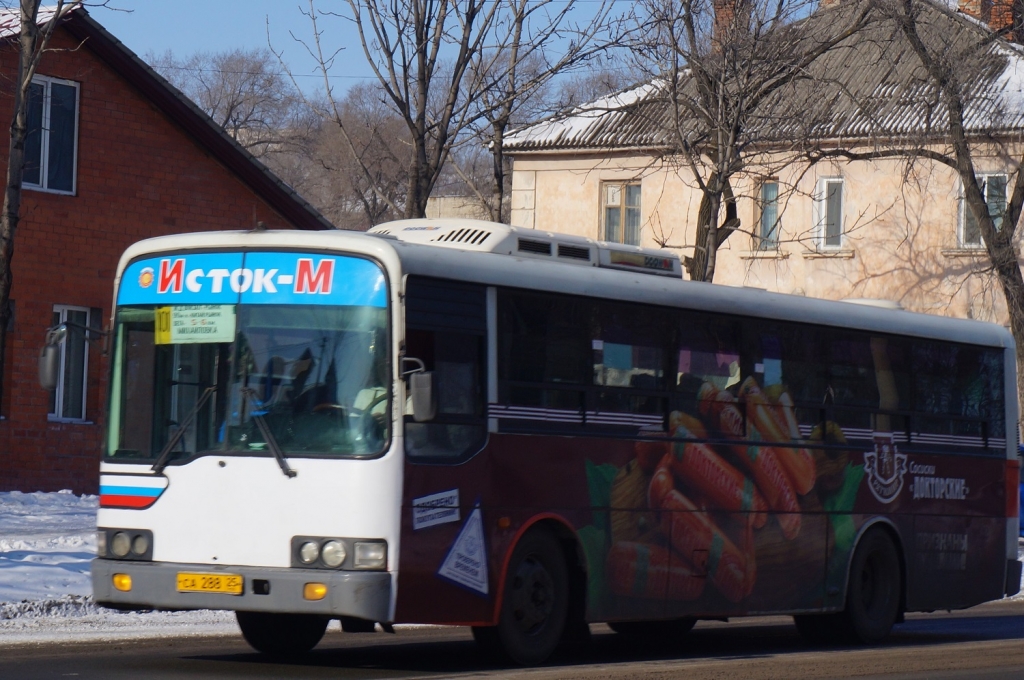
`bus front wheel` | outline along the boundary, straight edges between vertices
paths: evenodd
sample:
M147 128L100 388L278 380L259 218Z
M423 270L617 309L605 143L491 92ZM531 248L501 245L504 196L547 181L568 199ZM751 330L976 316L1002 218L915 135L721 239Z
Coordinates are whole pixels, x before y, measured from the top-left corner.
M513 662L523 665L541 664L555 649L561 640L568 616L569 602L568 570L563 552L558 542L549 531L536 529L526 533L514 550L508 568L501 609L497 627L474 629L474 637L486 647L496 647Z
M328 624L328 619L320 616L301 614L285 614L236 611L236 618L244 639L257 651L271 656L284 657L300 655L313 649L321 640Z

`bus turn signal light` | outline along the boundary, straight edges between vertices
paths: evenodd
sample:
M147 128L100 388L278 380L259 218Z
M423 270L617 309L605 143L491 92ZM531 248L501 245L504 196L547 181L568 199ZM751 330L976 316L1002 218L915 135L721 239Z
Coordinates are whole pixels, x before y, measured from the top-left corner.
M132 578L129 574L115 573L112 578L112 583L115 589L122 592L127 592L131 591L132 585Z
M303 591L303 595L306 600L316 601L324 599L327 593L327 586L322 583L317 583L305 583Z

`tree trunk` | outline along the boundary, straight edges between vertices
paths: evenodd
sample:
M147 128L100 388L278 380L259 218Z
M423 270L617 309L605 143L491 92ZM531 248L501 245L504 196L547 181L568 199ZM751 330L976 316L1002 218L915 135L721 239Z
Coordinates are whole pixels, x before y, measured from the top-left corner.
M492 168L493 176L492 199L489 205L490 219L495 222L504 222L504 205L503 201L506 177L504 164L503 143L503 133L508 124L508 120L499 121L493 126L492 145Z
M36 18L40 0L21 0L21 32L19 38L20 51L17 86L14 92L14 106L13 121L11 125L7 179L0 222L0 406L3 398L7 334L7 330L11 319L10 296L13 279L11 270L14 253L15 235L19 221L24 162L25 140L27 132L27 97L33 73L38 29Z

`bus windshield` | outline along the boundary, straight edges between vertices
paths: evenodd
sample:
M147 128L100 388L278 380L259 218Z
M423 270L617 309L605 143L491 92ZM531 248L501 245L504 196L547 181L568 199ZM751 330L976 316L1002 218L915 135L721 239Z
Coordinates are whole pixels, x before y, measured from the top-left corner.
M176 439L166 460L184 460L205 452L270 453L270 444L256 421L260 415L271 437L286 456L371 456L382 451L389 438L387 322L386 308L371 306L271 305L232 305L119 306L116 320L106 457L113 462L150 462L156 460L169 440Z

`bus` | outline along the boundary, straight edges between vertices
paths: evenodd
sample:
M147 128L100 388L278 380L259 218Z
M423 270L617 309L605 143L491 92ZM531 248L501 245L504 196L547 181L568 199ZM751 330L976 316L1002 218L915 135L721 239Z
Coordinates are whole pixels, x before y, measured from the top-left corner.
M637 639L675 639L700 620L785 613L808 640L880 642L907 612L964 608L1019 592L1016 353L1011 335L998 325L683 280L678 255L475 220L412 220L383 224L366 233L271 231L200 233L147 239L128 248L118 264L110 338L109 403L99 481L98 556L91 564L95 602L126 610L234 610L243 636L260 653L291 656L314 648L333 619L347 632L391 631L399 623L470 625L478 643L518 664L540 664L564 641L586 640L592 622Z

